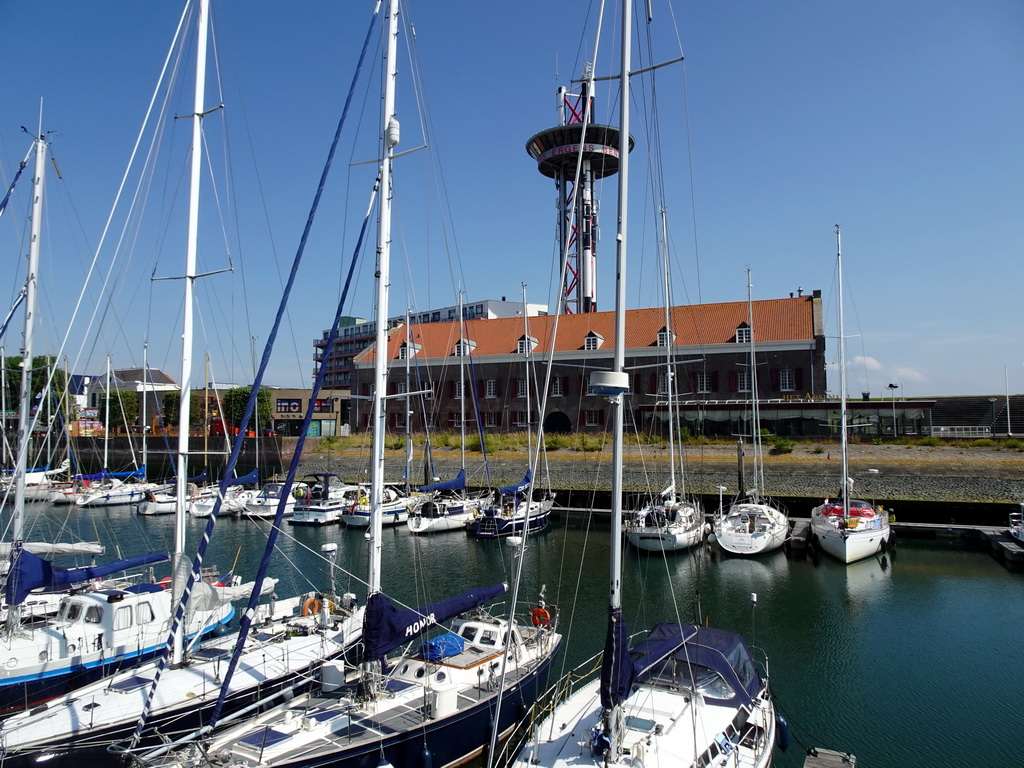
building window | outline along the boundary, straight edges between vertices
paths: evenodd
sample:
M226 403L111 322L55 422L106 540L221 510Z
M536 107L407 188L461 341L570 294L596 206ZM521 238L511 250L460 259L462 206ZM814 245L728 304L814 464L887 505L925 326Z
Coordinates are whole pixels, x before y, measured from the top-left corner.
M785 392L792 392L796 390L795 379L795 374L793 369L789 368L784 368L779 371L779 390Z
M486 380L485 389L485 397L493 399L497 397L497 380L492 379Z
M591 377L592 376L588 375L586 381L586 385L585 394L589 396L592 395L596 395L591 384Z
M454 355L457 356L467 356L471 354L475 343L461 339L456 345Z
M424 396L426 400L433 400L435 397L434 386L432 382L428 382L423 385L423 389L427 391Z
M551 379L550 397L564 397L564 378L556 376Z
M526 416L525 412L521 411L514 411L513 414L514 423L516 427L520 427L524 428L529 426Z
M410 359L410 350L404 343L399 350L399 359L401 360Z
M699 372L696 374L697 390L698 393L711 393L711 376L705 372Z
M460 412L455 412L450 414L449 421L450 426L454 428L461 428L462 424Z
M519 354L528 354L531 350L530 340L524 338L518 341L517 352Z
M463 395L463 381L454 381L453 398L457 400L462 399Z
M396 382L396 394L406 394L408 390L406 382L404 380Z
M736 329L736 343L741 344L749 344L752 338L751 329L749 326L742 326Z
M527 383L525 378L517 378L516 381L516 397L520 398L524 398L528 396L528 388Z
M586 336L584 344L584 350L589 351L593 351L599 349L604 338L598 334L591 332Z
M675 337L674 333L666 329L662 329L658 334L657 345L661 347L666 347L673 344Z
M657 391L658 394L668 394L668 386L669 380L667 371L658 372Z
M484 415L484 426L487 428L498 428L498 414L494 412L486 412Z
M600 411L596 410L585 410L585 426L590 427L595 427L600 425Z
M401 430L406 429L407 425L408 411L402 409L395 414L395 428Z
M751 392L751 379L749 370L742 370L738 372L737 383L737 392Z

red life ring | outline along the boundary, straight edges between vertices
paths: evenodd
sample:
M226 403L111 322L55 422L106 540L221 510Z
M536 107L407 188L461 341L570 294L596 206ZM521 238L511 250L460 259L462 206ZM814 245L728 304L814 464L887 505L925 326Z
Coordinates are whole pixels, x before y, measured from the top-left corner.
M541 607L539 607L532 609L531 616L532 624L537 627L545 627L550 626L550 613L545 609Z

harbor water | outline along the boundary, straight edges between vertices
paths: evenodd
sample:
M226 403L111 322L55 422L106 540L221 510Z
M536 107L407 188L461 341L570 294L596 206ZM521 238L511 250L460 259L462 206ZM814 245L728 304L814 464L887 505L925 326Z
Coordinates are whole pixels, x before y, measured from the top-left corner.
M860 766L883 768L910 766L1018 766L1023 758L1013 735L1024 733L1024 709L1018 689L1024 677L1020 640L1024 632L1024 575L1011 573L986 553L942 542L901 542L895 551L846 567L830 560L790 559L782 552L760 559L724 558L710 548L667 556L625 550L624 591L627 616L634 631L664 621L704 622L739 632L768 655L771 684L793 737L789 751L775 755L778 768L802 766L804 746L826 747L854 753ZM535 600L543 587L547 604L557 606L566 640L552 675L566 671L602 649L607 606L609 546L607 527L573 518L529 539L522 570L521 601ZM425 604L474 586L513 580L514 550L504 542L475 540L457 532L415 538L403 527L384 528L382 580L386 593L409 606ZM340 527L306 528L286 524L270 568L280 597L330 585L332 568L320 550L325 542L339 545L333 572L337 589L365 597L367 549L364 531ZM173 518L138 516L132 508L86 509L38 505L27 507L28 540L100 540L107 548L106 558L168 549L172 544ZM268 522L225 518L218 523L206 563L251 580L262 553ZM188 520L189 547L199 541L206 521ZM55 561L66 568L80 563L68 557ZM165 563L155 567L158 578L170 573Z

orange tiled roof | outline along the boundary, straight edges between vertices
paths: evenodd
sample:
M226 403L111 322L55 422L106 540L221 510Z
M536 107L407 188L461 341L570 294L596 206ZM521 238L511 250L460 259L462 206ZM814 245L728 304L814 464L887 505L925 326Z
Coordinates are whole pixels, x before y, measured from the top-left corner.
M748 305L745 301L711 304L679 306L671 309L671 326L676 335L675 345L696 347L734 342L737 327L748 322ZM804 296L791 298L753 301L753 323L757 343L814 340L813 297ZM519 341L525 334L523 318L468 319L465 323L465 337L475 342L474 356L508 355L517 353ZM612 350L615 342L614 311L560 316L556 352L583 351L586 336L592 332L602 335L601 351ZM438 322L412 324L412 344L421 346L416 355L418 359L451 357L460 338L458 322ZM659 332L665 327L665 310L658 308L627 310L625 347L631 349L656 346ZM529 317L529 335L538 341L534 354L547 353L550 348L555 316ZM403 326L389 332L388 359L397 359L406 336ZM370 347L354 358L358 362L374 360L374 348Z

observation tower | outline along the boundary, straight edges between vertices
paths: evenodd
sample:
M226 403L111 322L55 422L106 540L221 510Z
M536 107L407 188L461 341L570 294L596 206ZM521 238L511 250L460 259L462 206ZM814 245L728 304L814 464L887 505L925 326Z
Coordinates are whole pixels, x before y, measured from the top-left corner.
M594 182L619 171L619 128L593 123L593 96L589 91L589 77L585 77L578 92L571 92L562 86L558 90L557 106L560 124L535 134L526 142L526 150L535 160L541 174L554 180L558 196L558 228L560 252L568 263L565 272L565 311L569 313L587 313L597 311L596 282L596 249L598 238L597 216L599 203L594 194ZM577 196L575 212L572 207L574 192ZM630 136L629 146L631 151L634 143Z

